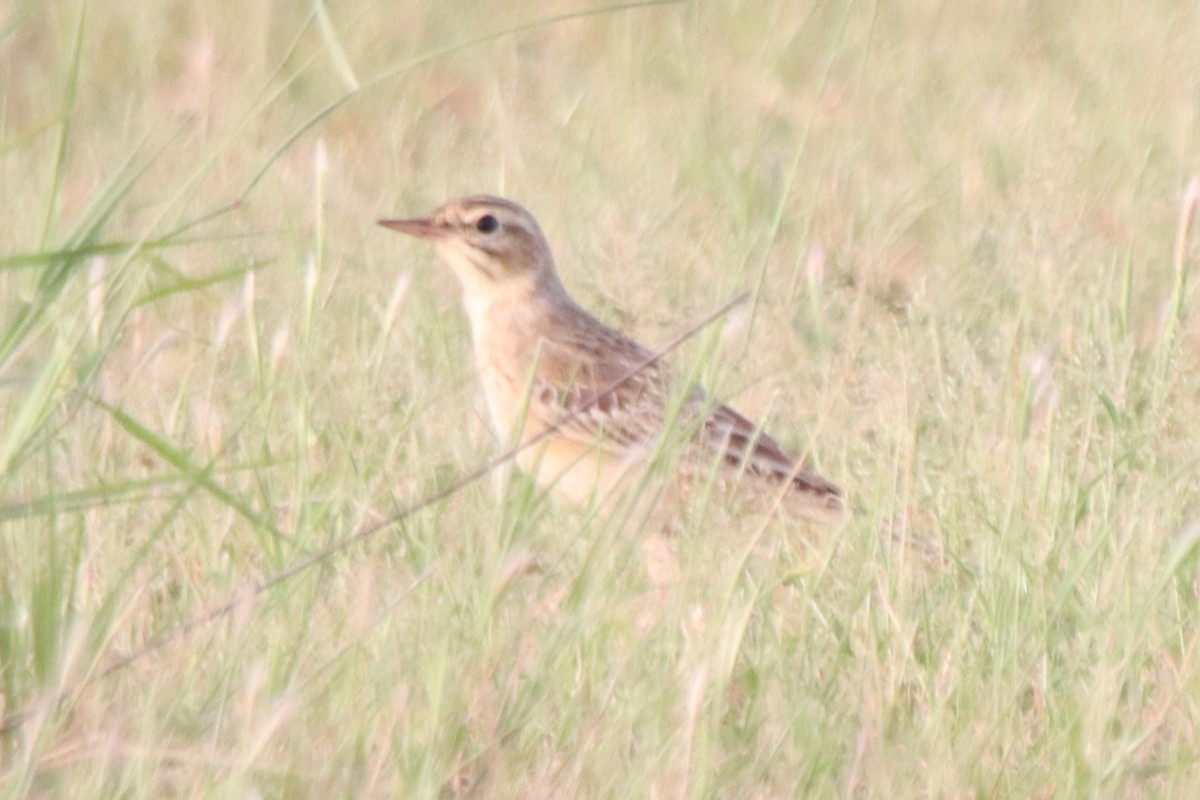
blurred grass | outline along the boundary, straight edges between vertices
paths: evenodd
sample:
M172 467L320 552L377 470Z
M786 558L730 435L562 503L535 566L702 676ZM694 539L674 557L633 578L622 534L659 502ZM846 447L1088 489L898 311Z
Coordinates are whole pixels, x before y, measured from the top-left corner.
M0 17L0 538L0 790L7 796L964 796L1190 796L1196 792L1198 403L1194 216L1183 199L1200 151L1200 10L1168 2L1088 8L1058 0L1035 4L727 3L592 7L557 3L533 15L492 3L211 6L22 4ZM447 486L495 453L479 404L456 288L427 252L374 228L377 217L418 212L474 190L506 194L530 206L551 238L567 283L583 304L648 342L663 343L741 289L757 298L675 359L848 487L856 513L843 532L815 543L718 507L697 507L679 523L671 582L651 580L639 515L613 519L555 506L521 478L474 485L293 575L327 548Z

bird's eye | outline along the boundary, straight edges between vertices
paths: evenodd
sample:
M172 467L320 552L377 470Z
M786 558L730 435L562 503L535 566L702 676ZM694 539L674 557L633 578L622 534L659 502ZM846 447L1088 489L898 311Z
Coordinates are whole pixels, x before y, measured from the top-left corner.
M485 234L489 234L496 231L500 226L498 219L490 213L481 217L476 221L475 226L478 231Z

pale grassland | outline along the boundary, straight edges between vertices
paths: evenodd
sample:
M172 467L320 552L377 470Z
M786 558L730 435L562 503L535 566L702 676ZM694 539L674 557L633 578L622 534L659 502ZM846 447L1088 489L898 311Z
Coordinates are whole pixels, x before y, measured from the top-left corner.
M1200 433L1197 234L1177 238L1187 178L1200 171L1200 5L1181 2L689 2L555 19L592 6L485 3L94 3L17 1L0 8L0 706L0 789L5 797L1200 797ZM427 249L373 226L377 217L422 213L449 197L482 190L525 202L544 224L570 289L599 315L650 342L666 342L743 289L757 297L673 356L849 489L854 516L841 532L807 543L792 530L697 506L676 523L671 581L652 582L637 520L591 515L552 504L525 481L487 478L344 547L327 548L449 486L498 452L483 422L455 286Z

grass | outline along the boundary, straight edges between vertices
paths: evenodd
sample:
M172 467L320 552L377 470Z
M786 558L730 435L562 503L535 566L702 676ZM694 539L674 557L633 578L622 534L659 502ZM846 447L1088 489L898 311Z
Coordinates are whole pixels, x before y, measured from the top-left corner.
M0 537L0 790L4 797L402 797L1191 796L1200 788L1196 660L1200 534L1195 211L1200 15L1184 3L1105 4L1103 12L1053 0L1039 4L687 3L517 11L485 3L254 5L239 9L31 2L0 13ZM849 488L854 517L838 534L807 542L783 525L700 504L680 520L666 584L651 579L641 519L559 507L518 475L461 483L499 451L482 416L457 289L429 252L373 226L474 190L507 194L532 208L554 244L566 283L583 304L647 342L666 343L744 289L755 297L677 351L673 359Z

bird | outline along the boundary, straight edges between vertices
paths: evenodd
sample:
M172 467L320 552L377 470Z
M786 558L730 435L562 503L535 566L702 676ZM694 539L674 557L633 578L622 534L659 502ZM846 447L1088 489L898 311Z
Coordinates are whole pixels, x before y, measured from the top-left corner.
M449 201L422 218L378 220L381 226L432 243L439 258L457 277L470 327L475 359L495 434L517 446L516 465L540 486L574 504L585 505L617 494L653 456L671 417L692 428L678 458L678 474L692 477L719 474L721 483L772 500L772 505L800 518L825 525L842 523L847 516L845 495L839 487L788 454L777 441L729 406L710 401L702 388L694 386L680 395L670 369L656 353L590 314L571 297L560 278L552 250L533 214L514 202L497 196L473 195Z

